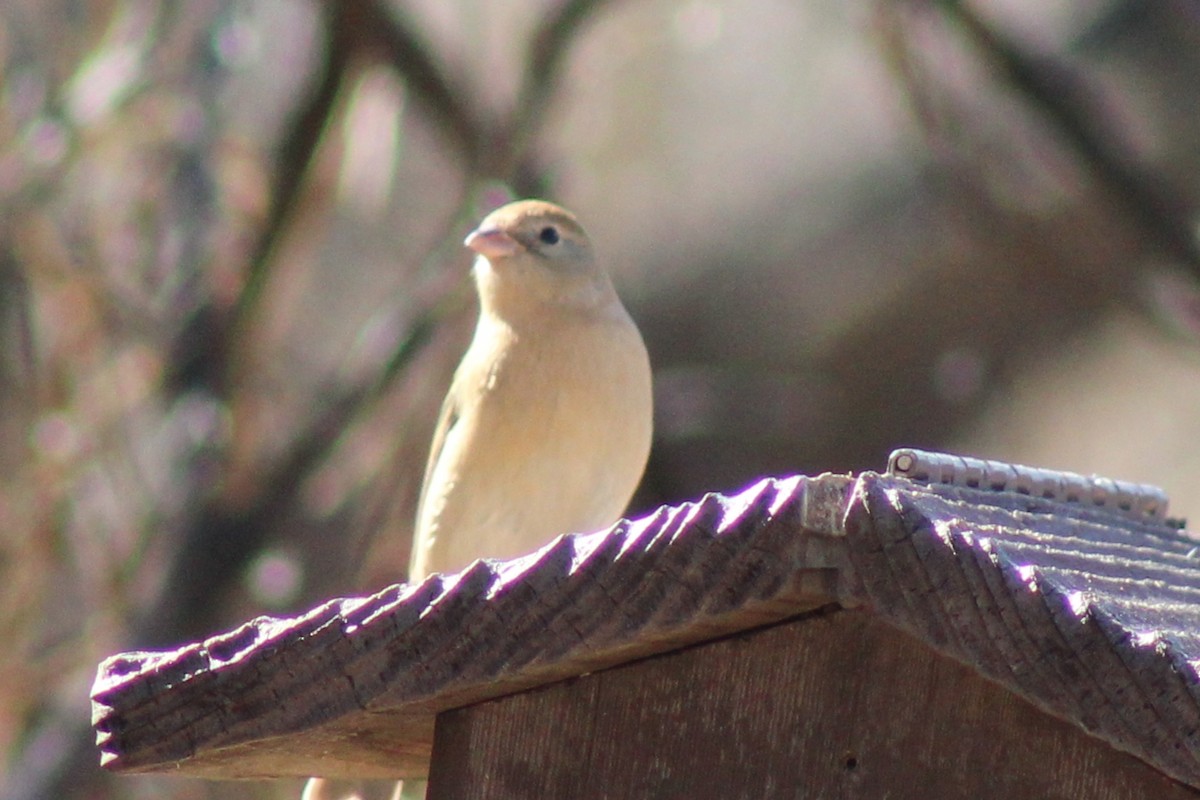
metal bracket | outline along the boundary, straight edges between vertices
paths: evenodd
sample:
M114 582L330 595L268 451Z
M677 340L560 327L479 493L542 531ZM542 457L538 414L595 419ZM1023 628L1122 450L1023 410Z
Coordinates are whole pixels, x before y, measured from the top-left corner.
M892 452L888 459L887 474L931 485L941 484L998 492L1009 492L1066 503L1086 505L1137 518L1146 518L1176 527L1183 527L1184 522L1166 517L1169 499L1165 491L1157 486L1116 480L1096 475L1085 476L1070 472L1031 467L1003 462L902 447Z

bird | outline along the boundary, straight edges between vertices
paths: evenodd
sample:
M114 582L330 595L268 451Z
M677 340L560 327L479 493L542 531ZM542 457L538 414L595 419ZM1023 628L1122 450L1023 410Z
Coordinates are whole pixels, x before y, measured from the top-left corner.
M476 255L472 271L480 304L473 338L456 370L437 423L420 496L408 580L464 569L477 558L511 558L535 550L559 534L596 531L614 523L626 508L644 473L651 445L653 411L651 366L642 336L618 296L583 227L571 212L544 200L521 200L504 205L486 216L463 242Z
M585 231L571 212L543 200L521 200L502 206L485 217L463 242L476 256L472 269L480 306L474 335L454 374L436 426L419 499L408 578L409 582L467 567L478 558L510 558L532 552L560 534L601 530L615 522L626 508L643 475L651 447L653 410L651 365L641 333L620 300ZM301 800L414 799L424 795L424 780L398 783L331 781L311 778Z

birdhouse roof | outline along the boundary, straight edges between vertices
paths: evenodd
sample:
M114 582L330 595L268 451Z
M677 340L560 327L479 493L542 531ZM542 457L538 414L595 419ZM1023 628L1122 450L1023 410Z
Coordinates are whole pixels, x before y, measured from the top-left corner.
M428 761L436 713L781 621L821 607L863 607L1056 715L1200 789L1200 542L1166 516L1166 497L1155 488L914 451L896 451L886 472L763 480L735 496L712 494L594 534L563 536L530 556L504 562L480 561L458 574L390 587L370 596L332 600L296 618L257 618L227 633L168 652L130 652L102 662L91 697L102 762L108 769L232 778L317 774L390 777L420 774Z

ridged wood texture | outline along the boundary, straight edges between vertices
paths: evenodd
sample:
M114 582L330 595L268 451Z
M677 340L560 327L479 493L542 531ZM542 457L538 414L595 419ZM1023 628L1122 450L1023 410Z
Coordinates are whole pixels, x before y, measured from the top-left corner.
M1200 788L1200 694L1196 669L1200 653L1200 542L1186 533L1154 521L1115 520L1108 513L1016 495L943 487L928 488L867 473L855 485L846 516L847 545L854 568L872 606L894 623L1058 716L1147 761L1178 780Z
M765 480L735 497L712 495L597 534L565 536L532 556L507 562L479 562L456 576L433 576L416 586L394 585L370 597L333 600L296 619L258 618L227 634L168 653L127 653L102 663L93 690L93 716L103 766L118 771L167 771L212 777L333 776L360 777L421 775L427 770L435 713L783 619L833 601L853 605L855 592L840 583L848 575L838 522L849 478Z
M102 663L93 691L94 719L104 766L119 771L167 771L214 777L264 777L288 775L406 776L425 773L436 713L778 621L827 604L861 606L1061 717L1185 783L1200 787L1198 679L1200 571L1196 540L1157 521L1139 521L1083 506L1012 494L919 484L900 478L864 472L854 483L841 475L764 481L734 497L712 495L594 535L564 537L535 555L505 563L479 563L457 576L435 576L416 586L394 586L370 597L335 600L295 619L260 618L224 635L168 653L126 653ZM895 680L895 676L862 675L860 681Z

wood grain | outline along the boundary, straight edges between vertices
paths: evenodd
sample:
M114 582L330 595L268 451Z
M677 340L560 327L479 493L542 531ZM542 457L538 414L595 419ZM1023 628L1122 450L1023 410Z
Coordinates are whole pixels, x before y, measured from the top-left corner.
M438 719L428 797L433 800L510 797L630 798L655 797L700 800L739 797L929 800L936 798L1088 798L1092 800L1178 800L1200 798L1199 792L1169 779L1145 763L1115 751L1068 723L1054 719L960 663L939 654L867 611L826 610L777 626L678 651L532 691L444 713Z
M436 715L789 619L821 607L856 608L913 636L907 651L918 666L931 648L1177 780L1200 788L1200 557L1200 541L1158 520L1140 520L1087 505L868 474L764 480L736 496L711 495L596 534L563 537L532 556L507 562L480 562L456 576L435 576L416 586L392 586L371 597L334 600L294 619L260 618L224 635L168 653L125 653L103 662L93 691L94 719L104 766L117 771L165 771L224 778L299 775L404 777L426 775ZM880 690L911 692L908 667L898 662L883 673L843 663L864 698ZM738 753L749 745L729 738L726 745ZM686 678L718 690L706 677ZM581 735L559 727L562 738Z
M1200 629L1200 563L1192 552L1199 542L1187 534L1154 520L1118 522L1098 509L1066 505L1033 498L946 487L927 488L898 485L892 479L866 474L855 484L846 514L847 547L870 602L890 621L1061 718L1075 722L1094 735L1144 759L1181 781L1200 787L1200 714L1195 633Z
M712 495L597 534L563 537L533 556L508 562L478 562L458 576L432 576L417 586L392 586L371 597L333 600L296 619L259 618L229 633L167 653L127 653L103 662L93 689L93 719L104 767L123 772L154 771L227 778L323 775L327 777L406 777L426 774L435 713L779 620L834 601L853 605L854 591L840 582L848 575L844 550L824 540L841 537L840 529L812 529L838 518L850 480L846 477L766 479L736 496Z

